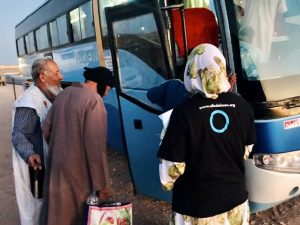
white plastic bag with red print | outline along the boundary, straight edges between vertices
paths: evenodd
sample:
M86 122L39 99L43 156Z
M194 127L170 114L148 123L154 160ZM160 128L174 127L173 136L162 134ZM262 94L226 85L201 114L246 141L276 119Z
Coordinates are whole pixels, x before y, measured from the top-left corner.
M88 218L87 225L132 225L132 204L130 203L125 203L127 204L122 203L122 204L114 206L89 206L88 214Z

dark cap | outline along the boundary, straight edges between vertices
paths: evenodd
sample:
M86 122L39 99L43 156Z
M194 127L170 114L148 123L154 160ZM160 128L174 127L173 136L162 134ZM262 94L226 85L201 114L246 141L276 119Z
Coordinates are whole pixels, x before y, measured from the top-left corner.
M92 68L84 67L84 70L83 75L87 81L88 80L89 80L97 83L104 86L109 85L111 88L115 86L115 83L114 78L111 71L108 69L104 67L98 67Z

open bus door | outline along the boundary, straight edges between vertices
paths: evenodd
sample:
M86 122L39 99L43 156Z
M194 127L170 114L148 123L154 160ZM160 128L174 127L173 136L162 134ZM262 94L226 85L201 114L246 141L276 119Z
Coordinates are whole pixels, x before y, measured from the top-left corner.
M190 10L183 10L183 5L165 5L160 7L157 0L138 0L121 5L105 8L105 12L114 74L118 78L117 93L124 140L126 148L133 181L136 192L141 194L170 202L171 198L171 192L163 191L160 183L158 167L159 160L156 156L159 146L162 123L157 116L163 112L161 107L150 102L146 95L148 90L161 84L168 79L181 78L189 50L196 46L194 42L186 39L197 37L198 44L205 43L219 44L218 38L219 28L222 34L222 49L229 64L233 64L232 55L231 41L224 25L228 19L222 12L221 4L213 5L213 11L205 8ZM195 12L205 14L199 23L199 14L197 19L199 26L196 30L193 24L194 17L186 27L183 17L195 16ZM217 11L219 11L218 17L219 27L216 23ZM183 42L181 46L174 44L179 41ZM180 24L172 24L176 19ZM185 33L190 30L194 33ZM210 23L210 18L215 21Z
M114 73L118 80L117 88L119 105L123 129L123 134L124 138L133 181L136 192L142 194L167 201L171 201L171 193L163 191L160 184L158 167L159 159L155 156L158 150L160 139L160 133L162 129L162 124L158 116L161 112L160 108L149 101L146 96L148 90L162 83L172 75L168 49L163 31L162 22L157 1L144 0L107 8L105 9L108 31L108 36L110 44Z

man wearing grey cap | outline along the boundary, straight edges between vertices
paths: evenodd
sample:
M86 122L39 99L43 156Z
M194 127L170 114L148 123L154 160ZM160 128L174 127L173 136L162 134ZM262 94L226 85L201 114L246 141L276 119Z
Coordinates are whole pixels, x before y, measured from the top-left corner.
M83 204L88 196L93 191L100 191L100 200L107 200L109 197L109 190L111 181L109 175L106 151L107 125L107 117L105 108L102 99L114 85L114 80L111 71L103 67L98 67L94 68L86 68L83 74L86 80L85 83L76 83L62 91L57 97L47 115L43 128L44 136L49 145L49 160L45 180L44 195L44 199L41 217L41 224L59 224L70 225L83 224Z

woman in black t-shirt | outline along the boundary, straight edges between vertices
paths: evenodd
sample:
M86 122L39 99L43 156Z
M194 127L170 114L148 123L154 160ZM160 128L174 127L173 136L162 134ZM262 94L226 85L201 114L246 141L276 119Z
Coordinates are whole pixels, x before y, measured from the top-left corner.
M194 49L189 56L184 76L184 81L186 89L195 95L185 102L174 108L166 133L159 149L158 156L161 160L160 167L160 177L164 188L168 190L173 189L172 209L173 211L171 224L178 225L220 225L249 224L249 209L247 199L248 195L245 185L245 177L243 160L249 154L255 141L255 133L253 113L250 107L244 99L233 93L228 92L230 85L227 79L225 59L219 49L210 44L201 44Z

